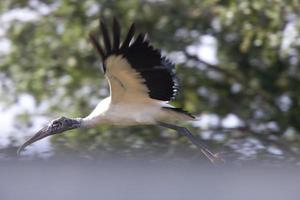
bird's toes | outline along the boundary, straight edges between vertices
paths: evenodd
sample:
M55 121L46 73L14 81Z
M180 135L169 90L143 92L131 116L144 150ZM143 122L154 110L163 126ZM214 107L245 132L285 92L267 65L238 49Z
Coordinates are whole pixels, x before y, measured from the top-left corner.
M217 152L219 153L215 153L213 156L213 161L212 162L216 164L224 164L225 163L224 154L223 152Z

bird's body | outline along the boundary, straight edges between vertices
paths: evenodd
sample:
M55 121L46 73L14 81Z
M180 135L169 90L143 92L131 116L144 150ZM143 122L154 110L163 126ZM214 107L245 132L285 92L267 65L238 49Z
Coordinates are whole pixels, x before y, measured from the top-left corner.
M149 99L145 99L145 101L137 103L131 103L126 101L115 104L111 102L111 97L107 97L101 101L91 113L91 114L84 118L83 119L83 126L90 126L102 124L108 124L128 126L133 125L148 125L155 124L159 121L160 122L172 122L181 121L194 120L194 118L186 114L173 110L174 107L166 102Z
M74 119L62 117L53 121L20 147L20 151L30 144L34 142L50 135L61 133L68 130L81 127L89 128L101 124L108 124L128 126L133 125L158 125L176 130L177 132L186 136L211 160L215 160L217 156L213 154L203 145L185 128L173 124L177 121L195 120L195 117L182 109L174 107L168 103L176 96L178 89L178 83L175 72L175 66L165 57L161 55L160 51L154 48L145 37L143 34L139 34L134 40L135 26L131 26L123 42L120 42L120 27L117 21L114 20L112 32L112 41L110 38L106 26L101 21L100 28L103 38L102 46L97 33L91 33L90 38L92 43L102 58L102 66L105 76L109 83L110 91L110 96L100 101L96 107L87 117Z

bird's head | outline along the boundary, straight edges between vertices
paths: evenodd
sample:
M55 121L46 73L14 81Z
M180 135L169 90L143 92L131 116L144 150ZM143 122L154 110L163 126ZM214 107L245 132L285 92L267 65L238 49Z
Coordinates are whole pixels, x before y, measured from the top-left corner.
M29 145L35 142L44 138L52 135L59 134L68 130L69 130L81 127L82 121L80 118L76 119L72 119L64 117L61 117L52 121L46 126L39 131L22 145L18 150L18 154Z

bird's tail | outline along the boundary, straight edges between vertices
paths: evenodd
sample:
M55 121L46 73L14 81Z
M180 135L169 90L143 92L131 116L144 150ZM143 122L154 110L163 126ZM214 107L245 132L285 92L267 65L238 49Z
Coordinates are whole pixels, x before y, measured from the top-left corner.
M177 115L178 115L178 117L184 120L189 120L191 121L196 120L196 117L190 113L181 108L171 107L162 107L162 109L164 109L173 113Z

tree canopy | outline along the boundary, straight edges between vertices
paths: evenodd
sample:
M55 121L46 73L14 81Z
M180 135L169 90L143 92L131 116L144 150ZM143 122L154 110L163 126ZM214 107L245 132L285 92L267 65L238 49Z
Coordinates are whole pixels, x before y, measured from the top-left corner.
M204 130L195 124L190 128L203 139L214 149L234 149L238 152L241 147L237 141L254 139L264 146L257 151L269 151L269 147L281 149L286 155L294 156L299 154L300 112L300 65L299 61L300 45L300 23L299 18L300 4L298 0L281 1L277 0L246 0L242 1L226 0L140 0L114 1L108 0L93 0L81 1L69 0L35 1L12 0L0 2L0 9L2 14L13 10L26 8L38 15L36 19L27 21L13 20L4 35L11 43L10 52L0 55L1 100L10 105L14 103L22 93L31 94L36 101L37 105L46 104L47 109L40 113L49 117L56 117L60 115L77 116L87 115L100 99L108 95L108 87L100 68L100 59L88 39L89 32L97 28L99 17L110 24L114 16L121 22L123 36L132 22L136 23L138 31L147 33L154 46L161 49L175 63L181 84L181 91L173 105L183 107L192 113L206 113L217 118L216 122ZM156 127L134 127L124 128L102 126L96 129L75 131L52 139L56 150L82 151L91 153L98 150L112 151L117 148L126 153L133 151L140 152L140 148L167 152L185 149L180 147L190 145L185 139ZM223 127L222 120L230 115L240 119L240 125L232 128ZM206 54L200 48L209 39L210 49L215 50L214 61L205 58ZM25 123L31 120L31 114L25 113L18 119ZM10 86L6 88L4 79L11 82ZM190 152L196 154L196 150L191 147Z

